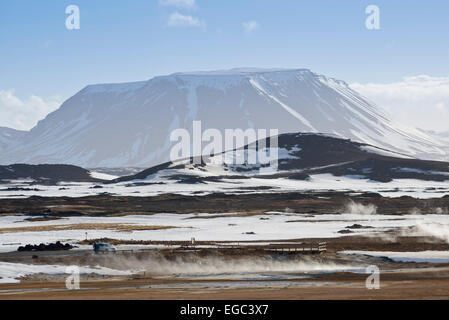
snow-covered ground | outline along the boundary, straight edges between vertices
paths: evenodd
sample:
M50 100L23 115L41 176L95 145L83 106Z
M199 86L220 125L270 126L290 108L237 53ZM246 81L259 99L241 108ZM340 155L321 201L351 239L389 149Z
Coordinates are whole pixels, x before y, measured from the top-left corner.
M286 212L269 212L252 216L244 216L236 212L226 213L168 214L157 214L145 216L101 217L71 217L63 219L47 221L26 221L27 216L0 216L0 252L16 251L19 245L46 243L58 241L75 244L79 241L87 238L108 238L126 240L159 240L188 241L193 237L199 241L230 241L234 244L246 241L262 241L258 244L275 243L279 240L306 238L333 238L344 236L337 232L355 224L363 225L363 229L353 229L351 235L364 235L376 237L395 237L391 235L386 236L384 232L397 228L402 228L400 234L411 236L427 236L442 240L449 241L449 217L443 214L425 215L404 215L406 216L350 213L352 207L348 207L347 213L314 216L309 214ZM30 265L0 262L0 283L17 282L20 277L39 273L52 274L66 274L66 267L54 265ZM435 262L449 262L449 252L425 252L409 253L349 251L344 254L363 254L375 256L386 256L398 261ZM106 222L110 224L123 224L141 226L171 226L176 228L161 230L150 230L126 232L102 229L101 224ZM95 273L101 275L127 275L140 270L121 271L104 268L95 268L81 267L81 273ZM98 229L89 229L57 230L58 226L75 226L81 224L98 224ZM56 230L28 232L24 227L54 226ZM128 249L135 246L120 246L116 249ZM79 246L78 250L91 248L89 246ZM21 228L19 233L10 228ZM344 267L351 271L356 267Z
M32 196L55 197L61 196L70 197L79 197L107 193L117 196L133 196L138 197L155 196L168 193L187 195L205 195L217 192L225 192L229 194L279 192L325 191L330 190L362 192L375 192L387 197L400 197L405 195L417 198L439 198L449 193L449 181L426 181L410 179L397 179L387 183L382 183L358 177L343 176L339 177L328 174L322 174L312 175L310 180L294 180L282 178L273 179L265 178L233 179L224 179L220 182L210 182L194 184L185 184L164 178L170 174L172 170L164 170L163 173L159 173L146 180L103 185L90 183L61 183L55 186L34 185L30 188L29 183L22 181L6 184L0 184L0 198L26 198ZM186 171L185 174L206 175L211 175L208 173ZM271 190L257 190L256 187L271 187ZM132 185L138 182L147 183L143 185ZM181 170L172 173L183 174Z
M91 239L102 238L109 238L127 240L160 241L189 241L193 236L198 241L249 241L264 240L269 241L306 238L330 238L342 236L338 232L354 224L359 224L363 226L374 227L367 229L356 229L350 235L370 234L374 235L398 227L413 227L420 226L414 232L418 235L434 236L442 239L449 234L449 219L447 215L410 215L404 216L351 214L310 216L305 214L278 212L268 212L264 214L252 216L242 216L236 213L224 214L210 214L206 213L192 214L157 214L146 216L107 217L107 221L101 217L73 217L51 221L33 222L23 221L27 217L19 216L0 217L0 252L16 251L19 245L46 243L58 241L73 243L83 240L87 237ZM126 232L114 230L94 229L57 230L47 231L17 232L9 231L1 232L2 228L21 228L33 226L51 226L85 224L106 223L110 224L115 223L142 226L171 226L176 228L157 230L145 230ZM438 230L437 234L433 234L431 230Z
M96 178L94 179L109 180L113 180L119 177L117 176L116 176L104 173L92 171L90 173L91 177Z
M13 263L0 262L0 284L5 283L16 283L20 282L19 278L24 276L42 273L47 274L66 274L70 276L71 272L66 266L52 265L29 265L25 264ZM129 271L122 271L101 267L96 268L84 267L79 267L80 274L90 274L92 273L100 275L107 275L111 276L120 275L128 275L132 273Z
M445 263L449 262L449 251L429 251L413 252L409 252L371 251L344 251L340 253L351 255L365 255L377 257L386 257L391 259L395 261L408 262L418 262L441 263Z

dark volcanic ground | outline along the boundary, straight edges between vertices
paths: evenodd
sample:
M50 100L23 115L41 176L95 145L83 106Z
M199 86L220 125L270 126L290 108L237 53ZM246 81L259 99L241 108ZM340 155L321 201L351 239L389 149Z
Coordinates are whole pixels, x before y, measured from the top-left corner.
M119 197L106 195L92 196L80 198L56 197L39 197L35 196L25 199L0 199L0 215L6 215L17 214L61 217L66 216L84 216L141 215L159 213L189 213L208 212L212 213L241 212L249 212L286 211L319 214L340 213L352 201L366 205L371 204L376 205L378 214L409 214L414 211L418 210L423 214L434 214L437 207L447 211L449 207L449 194L441 198L427 199L418 199L406 196L397 198L387 198L375 193L364 193L355 195L347 192L310 192L308 193L276 193L229 195L218 193L205 196L188 196L169 194L150 197Z

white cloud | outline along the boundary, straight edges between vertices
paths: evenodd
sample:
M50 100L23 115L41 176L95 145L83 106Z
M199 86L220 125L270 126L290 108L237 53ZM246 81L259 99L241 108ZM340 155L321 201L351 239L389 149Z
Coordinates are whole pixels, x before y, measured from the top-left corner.
M259 28L260 26L258 22L254 20L253 20L246 22L242 23L243 28L244 28L246 33L251 33Z
M201 27L206 26L204 22L198 19L188 15L183 15L177 12L174 13L170 15L168 20L167 25L173 27Z
M449 130L449 77L433 77L425 75L406 77L400 82L389 83L385 84L379 83L368 83L366 84L354 83L349 86L355 90L368 98L380 106L388 110L393 116L397 120L410 125L428 130L445 131Z
M28 130L35 126L39 120L42 120L49 113L57 109L61 103L59 98L53 98L46 100L38 96L32 95L29 98L22 100L15 95L13 89L9 90L0 90L0 126L3 126L21 130Z
M195 0L159 0L159 4L163 6L171 6L179 8L193 8L195 5Z

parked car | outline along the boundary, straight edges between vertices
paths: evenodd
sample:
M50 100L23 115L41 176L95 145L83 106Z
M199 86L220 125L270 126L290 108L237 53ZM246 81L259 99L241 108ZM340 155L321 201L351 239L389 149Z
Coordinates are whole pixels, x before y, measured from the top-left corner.
M116 252L116 251L115 247L110 244L106 243L95 243L93 246L94 251L95 253L112 252Z

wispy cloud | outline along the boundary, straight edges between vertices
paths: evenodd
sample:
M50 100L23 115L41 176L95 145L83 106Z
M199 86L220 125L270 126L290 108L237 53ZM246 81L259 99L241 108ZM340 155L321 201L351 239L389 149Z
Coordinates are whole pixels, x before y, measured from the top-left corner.
M193 17L194 16L180 14L179 12L175 12L170 15L168 20L167 25L171 27L204 27L205 23L197 18Z
M355 83L351 84L352 88L376 103L378 105L388 110L397 120L407 124L429 130L443 131L447 131L449 120L449 77L434 77L426 75L406 77L400 82L386 83L369 83L365 84Z
M56 97L45 100L38 96L32 95L28 98L23 100L17 97L13 89L8 90L0 90L0 126L3 126L21 130L26 130L30 129L37 124L38 121L43 119L47 114L57 109L61 104L60 99Z
M159 4L163 6L171 6L179 8L190 9L195 7L195 0L159 0Z
M249 21L242 23L243 28L244 28L246 33L251 33L259 29L260 25L257 21L253 20L252 20L250 21Z

